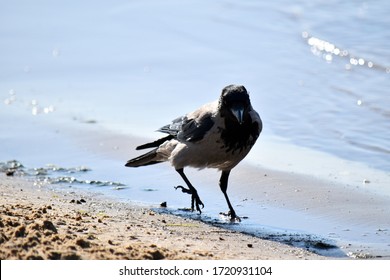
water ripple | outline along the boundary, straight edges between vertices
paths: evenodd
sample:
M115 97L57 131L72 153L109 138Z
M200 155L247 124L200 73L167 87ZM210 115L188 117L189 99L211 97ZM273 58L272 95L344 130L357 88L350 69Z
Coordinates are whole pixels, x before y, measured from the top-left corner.
M68 184L89 185L94 186L103 187L107 186L112 187L117 190L125 188L125 184L118 182L110 181L92 180L80 179L75 176L91 171L91 169L85 166L73 167L68 168L66 167L61 167L53 164L49 164L44 167L32 168L27 168L20 162L16 160L10 160L5 162L0 162L0 172L4 173L8 176L20 176L29 177L33 178L35 185L62 184Z

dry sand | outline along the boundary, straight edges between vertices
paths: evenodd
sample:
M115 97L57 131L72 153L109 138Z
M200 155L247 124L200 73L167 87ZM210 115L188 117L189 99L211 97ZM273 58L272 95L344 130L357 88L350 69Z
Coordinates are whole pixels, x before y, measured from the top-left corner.
M201 222L166 214L157 213L150 209L117 202L95 194L69 192L54 190L50 187L37 187L30 181L0 174L0 259L324 259L326 258L301 249L216 227Z

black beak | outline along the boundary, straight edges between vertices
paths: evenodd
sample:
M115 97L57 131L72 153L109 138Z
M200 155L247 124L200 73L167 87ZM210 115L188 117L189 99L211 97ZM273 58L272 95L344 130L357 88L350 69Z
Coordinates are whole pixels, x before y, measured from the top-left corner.
M243 105L241 104L235 104L231 109L231 111L236 118L240 125L243 123L244 115L244 110L245 110Z

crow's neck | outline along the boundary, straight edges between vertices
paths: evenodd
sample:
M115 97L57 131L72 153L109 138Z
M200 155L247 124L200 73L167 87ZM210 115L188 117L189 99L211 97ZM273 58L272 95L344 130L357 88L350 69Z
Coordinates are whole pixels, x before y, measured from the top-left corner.
M253 145L256 139L255 134L255 129L249 116L246 116L243 123L239 124L236 120L225 118L225 127L220 129L223 144L222 148L226 149L227 152L231 152L233 153L237 151L240 152L249 148Z

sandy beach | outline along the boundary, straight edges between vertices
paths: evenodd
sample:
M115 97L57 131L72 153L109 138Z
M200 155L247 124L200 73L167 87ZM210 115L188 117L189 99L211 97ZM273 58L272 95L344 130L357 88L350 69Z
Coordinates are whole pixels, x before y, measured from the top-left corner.
M219 175L213 170L187 170L197 184L205 205L202 215L184 213L177 210L189 205L188 197L175 191L173 185L181 182L168 163L143 169L128 169L122 165L127 159L138 155L133 147L146 140L132 136L115 133L105 129L97 123L87 123L76 120L60 129L32 121L27 147L23 137L14 138L12 144L21 156L12 156L27 165L7 175L6 163L2 162L2 170L0 174L1 198L1 259L27 259L31 258L54 259L282 259L377 258L388 258L389 233L388 229L389 197L370 192L368 188L375 182L361 187L355 187L310 176L274 170L252 165L245 161L235 170L229 191L241 217L249 216L237 226L231 226L220 220L218 213L225 210L226 205L216 183ZM19 131L25 131L25 123L20 129L18 122L6 124ZM168 202L168 208L158 207L163 200ZM118 187L115 182L126 184ZM265 151L268 143L262 143ZM106 180L109 184L101 187ZM45 147L44 154L40 147Z
M170 215L158 213L150 209L110 200L95 194L56 191L48 187L37 187L30 181L1 174L0 181L0 226L1 230L0 243L0 259L189 259L326 259L326 258L301 249L239 233L217 227L197 221Z

